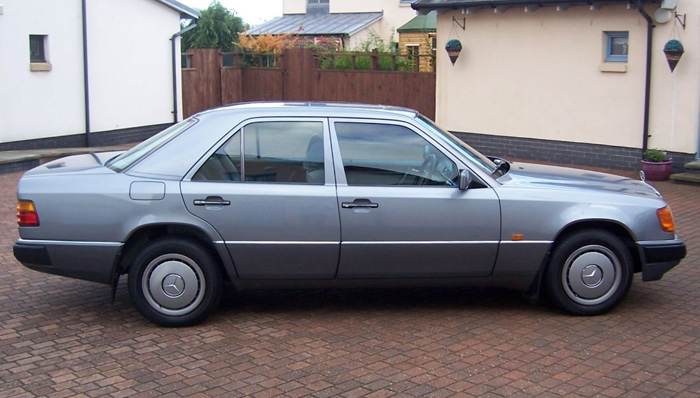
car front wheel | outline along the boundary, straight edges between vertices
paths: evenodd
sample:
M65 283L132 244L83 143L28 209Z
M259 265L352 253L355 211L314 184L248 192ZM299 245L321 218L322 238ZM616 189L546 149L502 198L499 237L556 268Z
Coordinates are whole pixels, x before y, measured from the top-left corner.
M633 265L629 251L623 241L614 234L601 230L583 230L566 237L554 248L546 276L549 298L558 306L569 313L583 315L595 315L604 313L615 307L624 297L631 286Z
M174 238L165 238L154 241L144 248L136 258L129 272L128 282L129 292L137 308L149 321L162 326L185 326L197 324L206 318L218 302L221 295L221 277L219 267L211 255L200 245L192 241Z

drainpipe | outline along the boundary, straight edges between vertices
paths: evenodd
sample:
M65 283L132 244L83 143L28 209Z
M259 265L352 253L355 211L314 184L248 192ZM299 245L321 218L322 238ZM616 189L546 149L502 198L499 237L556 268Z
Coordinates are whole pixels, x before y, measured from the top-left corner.
M642 154L648 149L649 126L650 100L651 73L652 49L652 31L655 26L651 17L648 15L644 9L644 0L638 0L638 10L647 22L647 40L646 63L645 92L644 109Z
M87 26L86 4L86 0L82 0L82 23L83 45L83 61L84 83L84 95L85 117L85 147L91 147L90 126L90 120L89 83L88 60Z
M172 58L173 80L173 102L174 108L173 112L174 116L174 123L178 123L178 104L177 75L177 57L180 53L176 45L176 38L180 36L186 32L197 27L197 21L194 21L188 26L176 33L171 37L172 45Z

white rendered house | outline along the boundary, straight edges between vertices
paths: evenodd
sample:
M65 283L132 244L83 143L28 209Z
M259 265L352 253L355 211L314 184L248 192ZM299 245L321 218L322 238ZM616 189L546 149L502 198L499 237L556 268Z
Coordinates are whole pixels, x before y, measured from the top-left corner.
M25 0L0 0L0 130L0 149L22 149L35 147L98 145L120 142L138 141L143 136L179 119L181 114L179 35L181 18L198 19L201 13L173 0L85 0L63 1Z

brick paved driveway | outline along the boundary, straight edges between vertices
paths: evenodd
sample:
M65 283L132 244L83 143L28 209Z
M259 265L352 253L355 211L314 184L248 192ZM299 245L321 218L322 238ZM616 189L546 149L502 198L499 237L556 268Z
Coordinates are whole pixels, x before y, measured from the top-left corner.
M387 397L392 396L606 396L700 396L700 187L655 183L674 208L678 230L688 244L689 256L660 282L644 284L637 274L629 295L620 307L610 314L590 318L566 316L545 305L529 305L517 294L496 290L371 290L249 293L227 296L218 310L201 326L183 329L162 329L145 322L132 306L123 278L114 305L109 304L110 287L36 273L16 263L10 249L17 236L14 209L16 183L20 173L0 174L0 397L25 396L293 396Z

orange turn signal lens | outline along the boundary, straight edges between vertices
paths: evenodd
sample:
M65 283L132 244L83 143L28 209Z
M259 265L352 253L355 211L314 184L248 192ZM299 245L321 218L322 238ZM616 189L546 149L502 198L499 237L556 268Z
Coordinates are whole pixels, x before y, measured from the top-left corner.
M661 228L666 232L675 232L675 229L673 217L670 207L667 206L657 210L657 215Z
M18 225L21 227L35 227L40 225L37 211L33 202L31 201L21 200L17 202L17 213Z

